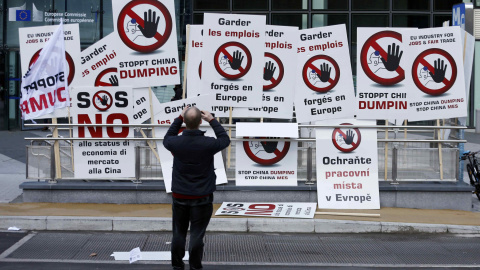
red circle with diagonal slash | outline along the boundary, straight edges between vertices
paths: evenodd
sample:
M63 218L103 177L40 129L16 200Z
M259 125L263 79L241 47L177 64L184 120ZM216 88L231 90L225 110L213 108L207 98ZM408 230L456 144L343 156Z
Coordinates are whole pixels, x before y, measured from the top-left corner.
M216 52L214 56L214 65L218 73L222 76L228 79L233 80L238 79L242 77L247 74L251 66L252 62L252 57L250 52L246 46L238 42L227 42L219 47ZM226 49L229 47L237 47L243 50L246 56L247 66L246 64L245 68L241 67L237 70L241 71L237 74L232 75L227 73L220 68L219 63L219 58L221 53L223 53L227 57L229 61L232 61L233 57Z
M99 110L100 111L105 111L109 109L112 105L113 104L113 100L112 95L108 92L104 90L99 90L101 91L98 91L93 95L92 102L95 108ZM100 94L107 95L109 99L108 104L106 105L101 105L107 107L103 108L97 105L96 100L97 99L102 99L102 97L100 97Z
M199 77L201 80L202 74L202 62L200 62L198 70Z
M112 86L112 84L108 83L102 81L102 79L111 73L115 73L115 75L118 71L117 68L107 68L98 74L94 84L94 86L98 87L107 86Z
M69 67L69 75L67 79L68 85L70 85L73 80L75 73L75 65L73 59L68 52L65 52L66 58L67 63ZM29 67L31 67L37 60L39 56L42 49L40 49L33 55L29 63Z
M367 61L368 57L368 51L370 47L379 52L381 57L388 61L387 53L377 42L379 39L388 37L396 39L401 43L402 41L402 36L400 33L392 31L383 31L375 34L368 38L364 44L362 48L360 56L360 60L362 68L367 76L373 81L380 84L385 85L393 85L399 83L405 79L405 73L401 66L400 66L395 70L398 74L398 76L391 78L383 78L377 75L372 71L368 65Z
M277 63L277 67L279 71L278 76L276 79L272 77L269 81L272 83L268 85L263 85L263 90L269 90L277 86L282 81L284 74L284 67L282 61L275 55L271 53L266 52L265 55L265 62L266 64L269 60L270 59Z
M334 59L328 56L324 55L318 55L309 59L305 64L302 72L302 76L305 83L311 90L322 93L325 93L334 88L338 82L340 77L340 70L338 65ZM317 60L325 60L330 63L333 67L335 71L335 78L331 79L331 77L328 81L330 85L323 87L317 87L309 81L309 68L313 70L318 74L321 74L321 70L317 67L313 65L313 62Z
M361 134L358 128L354 128L353 130L354 130L358 138L356 143L354 142L352 142L353 147L351 148L344 148L339 145L336 140L336 134L339 133L341 134L343 138L346 138L346 134L339 128L335 128L332 134L332 141L335 147L339 150L346 153L354 151L356 149L357 149L361 142ZM353 124L347 123L343 123L340 125L351 125Z
M282 150L281 151L277 148L273 153L275 154L275 157L271 159L263 159L259 157L254 154L249 146L249 141L245 141L244 140L243 145L245 152L250 159L255 162L262 165L272 165L278 162L284 158L287 154L289 150L290 146L290 142L288 141L284 141L284 146ZM266 139L266 137L262 137L258 139ZM249 137L243 137L247 139Z
M442 94L446 92L452 87L456 80L457 74L457 70L456 63L451 55L447 52L441 49L434 48L432 49L428 49L423 52L419 55L418 55L413 64L412 69L412 77L415 84L421 91L428 94L433 96L437 96ZM444 79L442 82L445 86L439 89L431 89L422 84L419 79L417 75L418 68L421 63L425 67L427 67L430 72L434 75L434 67L429 63L425 59L425 57L432 54L437 54L445 57L450 64L450 66L452 69L452 74L450 80Z
M120 11L117 23L117 30L121 39L128 47L136 51L143 53L148 53L158 49L166 43L170 36L172 31L172 18L167 8L161 2L154 0L134 0L125 5L124 8ZM165 30L163 34L157 32L154 37L157 41L150 45L140 45L129 39L126 33L124 25L127 16L136 21L140 26L144 27L145 23L142 17L136 14L133 10L134 7L143 4L151 5L160 10L161 14L157 14L160 18L165 20Z

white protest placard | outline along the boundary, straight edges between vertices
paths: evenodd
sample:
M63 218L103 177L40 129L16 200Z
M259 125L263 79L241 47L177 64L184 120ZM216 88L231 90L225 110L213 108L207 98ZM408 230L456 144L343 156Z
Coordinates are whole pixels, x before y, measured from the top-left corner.
M331 26L300 30L297 39L299 39L298 46L298 56L297 67L295 75L297 81L295 89L295 106L297 122L300 123L321 120L336 118L345 118L354 116L354 109L352 105L355 99L349 53L348 42L345 25L335 25Z
M225 215L236 216L253 216L268 217L291 218L300 218L311 219L314 217L317 204L315 203L292 203L288 202L284 203L273 203L267 202L263 203L227 202L223 202L222 204L215 214L217 216Z
M29 27L23 28L19 28L20 56L22 71L22 75L25 75L32 64L39 58L41 50L42 50L46 43L53 35L55 31L59 26L57 25L52 25L50 26ZM80 41L79 28L78 24L69 24L63 25L64 29L65 51L65 57L67 65L67 72L65 76L67 79L67 84L69 87L75 85L81 73L79 68L80 50ZM63 117L67 117L68 113L67 108L62 108L35 118L36 119L41 119ZM50 102L43 103L43 108L45 108Z
M104 138L104 140L83 140L74 140L75 178L86 179L103 179L126 178L135 177L135 162L132 162L132 158L135 154L135 145L127 139L134 137L134 129L131 127L90 127L80 126L74 128L74 137L83 138ZM123 87L77 87L72 89L72 107L71 109L73 124L128 124L132 123L133 110L133 94L131 88ZM109 140L109 138L126 138L126 140Z
M161 104L158 99L154 93L151 89L147 87L141 88L134 88L133 91L134 100L133 109L134 109L133 116L133 124L140 124L150 119L152 114L151 115L150 109L152 106L155 115L155 108L160 108ZM150 107L150 102L153 104Z
M261 107L263 82L262 77L264 64L265 26L266 17L261 15L219 14L205 13L204 18L202 64L202 92L211 94L211 104L217 106L246 107Z
M236 186L297 186L297 142L278 140L280 141L245 141L236 143L236 165L235 169L236 175ZM268 139L276 139L272 137L262 137ZM259 140L261 137L254 137Z
M411 67L411 75L406 77L405 84L411 91L411 96L409 97L408 120L413 121L462 117L467 116L467 105L465 91L465 86L463 56L463 50L460 27L455 26L453 27L447 27L420 29L409 31L404 34L404 44L406 52L409 56L407 59L406 65Z
M298 123L259 123L241 122L236 123L236 138L247 137L256 137L254 136L271 137L298 138Z
M318 122L323 125L345 125L345 128L316 128L316 135L317 184L318 208L334 209L380 209L378 176L377 134L376 129L356 128L349 128L349 125L375 125L374 121L364 121L351 119L339 120L330 120Z
M142 259L142 256L141 251L139 247L132 249L129 254L129 262L130 264L134 262Z
M190 25L189 38L189 42L187 45L188 53L187 76L187 97L193 97L197 96L201 94L202 59L203 43L203 39L202 35L203 29L203 25Z
M119 79L120 85L131 85L137 87L154 86L180 84L178 61L178 55L174 1L154 1L150 0L144 1L116 0L112 7L115 33L119 36L121 41L118 47L117 54L123 56L118 67Z
M402 28L366 28L358 27L357 32L357 91L356 114L358 119L400 119L399 123L407 117L408 102L412 101L412 93L405 83L406 76L410 76L411 67L407 63L407 58L411 56L406 52L405 37L405 33L414 29Z
M201 79L202 69L202 62L203 40L202 31L203 33L203 25L190 25L189 38L189 43L187 44L188 50L187 78L187 97L194 97L202 94L202 83ZM216 117L229 117L229 106L217 106L213 105L209 110Z
M291 74L295 74L297 57L297 51L298 27L278 26L267 25L265 32L265 49L263 81L262 108L236 108L233 112L233 117L246 117L290 119L293 117L293 101L296 78Z
M111 33L84 50L80 53L80 64L79 68L82 75L78 78L77 85L80 86L95 86L99 87L112 86L120 86L119 81L118 65L120 60L119 50L118 49L121 44L121 40L116 33Z
M209 96L200 96L164 103L161 104L154 108L155 114L154 118L157 124L172 124L175 118L179 117L183 109L187 106L194 106L202 110L209 107ZM163 141L157 141L158 151L160 159L165 186L167 194L171 192L172 171L173 163L173 158L172 153L163 147ZM216 177L216 185L227 183L227 178L221 151L214 155L214 164ZM205 136L216 137L214 132L207 123L204 123L200 126L200 130L206 131ZM156 137L163 138L168 131L168 127L155 127L155 133ZM184 128L181 128L178 136L182 135Z

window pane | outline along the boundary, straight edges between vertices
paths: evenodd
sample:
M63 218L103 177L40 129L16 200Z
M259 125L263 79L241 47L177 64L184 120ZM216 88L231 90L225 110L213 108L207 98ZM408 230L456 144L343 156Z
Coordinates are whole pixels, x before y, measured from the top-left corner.
M10 47L19 48L19 42L18 29L24 27L31 27L36 26L51 25L51 22L45 22L45 20L51 19L54 17L44 17L44 12L51 12L53 8L52 0L35 0L37 1L29 0L12 0L7 2L7 11L5 14L8 18L6 19L7 23L6 28L7 34L6 39L6 44ZM20 10L25 10L25 12L21 14Z
M461 0L434 0L434 11L450 11L451 13L453 5L458 4L464 2Z
M389 1L385 0L352 0L352 10L388 10L389 8Z
M238 0L234 0L233 3L233 10L268 10L268 0L258 0L252 1Z
M431 10L429 6L430 0L393 0L393 9L396 10L412 10L427 11Z
M308 9L308 0L272 0L272 10L303 10Z
M452 22L452 16L450 15L434 15L434 20L433 25L434 23L433 27L441 27L443 26L443 22L448 21L450 21L450 26Z
M64 16L65 24L78 23L80 32L81 44L85 44L87 45L95 43L99 38L100 27L99 20L100 15L101 17L100 6L100 0L84 0L82 1L55 1L55 8L59 13L63 13L68 16ZM55 24L59 24L59 22L55 22Z
M294 26L300 27L298 28L300 29L306 29L308 24L308 19L307 14L272 14L272 25Z
M428 28L430 23L429 24L430 16L428 15L407 15L399 14L397 15L393 15L393 27L413 27L424 28Z
M348 0L312 0L312 9L319 9L338 10L348 10Z
M112 0L102 0L103 2L103 7L104 13L102 17L103 19L103 37L106 36L114 31L113 22L113 21Z
M314 14L312 17L312 27L319 27L333 25L340 24L344 24L348 27L348 14Z
M194 0L194 10L228 10L230 9L229 4L229 0Z
M193 16L193 24L203 24L203 22L204 14L202 13L195 13Z

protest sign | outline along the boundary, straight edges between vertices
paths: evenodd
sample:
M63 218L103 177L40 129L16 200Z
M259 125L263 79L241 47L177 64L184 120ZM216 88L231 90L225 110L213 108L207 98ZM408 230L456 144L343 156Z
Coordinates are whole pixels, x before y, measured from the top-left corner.
M236 143L236 186L297 186L297 142L285 140L279 140L277 141L245 141ZM298 137L298 130L292 124L280 123L269 123L269 129L260 129L256 126L264 124L252 123L241 125L240 131L242 136L246 136L258 139L278 139L280 136L285 138L294 134L294 138ZM273 133L276 137L267 137Z
M409 103L408 112L408 120L413 121L448 118L461 117L467 116L467 106L466 101L463 56L463 50L460 27L443 27L437 28L420 29L409 31L404 34L404 47L409 57L406 58L406 65L410 67L411 72L406 77L405 84L407 89L411 89L411 95L408 99Z
M262 106L259 108L236 108L233 112L233 117L246 117L291 119L293 116L293 101L296 78L291 74L295 74L297 55L297 47L298 27L276 26L267 25L265 32L265 49L263 81L263 87Z
M202 69L202 62L203 40L202 31L203 33L203 25L190 25L189 38L189 42L187 45L188 53L187 76L187 97L194 97L202 94L202 83L201 79ZM229 106L218 106L212 105L208 110L217 117L229 117Z
M74 140L75 178L88 179L106 179L135 177L135 162L132 162L132 157L135 155L134 150L135 145L128 140L109 140L109 138L134 138L134 132L132 127L90 127L80 126L74 128L74 137L83 138L105 138L105 140L86 141L78 140ZM71 111L74 124L130 124L132 121L133 109L133 96L131 88L123 87L75 87L72 92L72 107Z
M118 49L117 54L123 55L118 67L119 81L121 85L132 85L139 87L179 84L180 80L179 75L177 42L175 13L173 1L139 0L117 0L112 6L115 31L121 39Z
M264 63L264 44L265 16L253 15L223 14L217 14L205 13L204 18L202 62L202 93L207 93L211 94L211 101L214 106L246 107L260 107L263 85L262 78Z
M66 108L70 106L70 100L67 79L68 75L66 66L65 55L64 33L63 24L60 24L55 31L49 42L46 42L42 52L37 57L23 77L21 88L22 96L20 100L20 107L22 114L23 120L46 118L49 114L54 116L57 109Z
M292 218L310 218L310 219L314 217L317 204L315 203L267 203L255 203L233 202L223 202L222 204L215 214L217 216L223 215L242 216L254 216L269 217Z
M80 53L80 67L81 75L78 80L77 85L80 86L95 86L99 87L112 86L120 86L119 81L118 65L120 60L120 56L118 53L119 44L122 42L116 33L111 33L84 50Z
M345 25L335 25L331 26L300 30L298 34L298 58L295 76L297 80L295 91L295 104L297 123L336 118L344 118L353 117L354 111L352 104L355 98L350 61L348 42Z
M133 96L134 100L133 105L133 124L140 124L146 121L151 118L152 114L150 111L151 108L160 108L160 102L151 89L147 87L140 88L133 88ZM153 109L153 114L155 114L155 109Z
M65 78L65 88L46 98L42 93L35 91L34 95L38 95L39 99L35 99L36 102L22 102L20 106L25 120L32 119L41 119L63 117L68 117L67 108L60 104L64 103L67 104L69 100L61 102L64 98L68 97L68 86L74 85L79 75L78 61L80 53L80 40L78 24L63 25L63 35L65 56L62 58L64 63L66 62L66 73L59 77L55 77L55 83L59 82L58 78ZM26 75L31 66L40 59L42 49L46 46L47 42L52 39L55 31L60 26L48 26L21 28L19 29L22 75ZM46 88L53 87L52 79L48 79L47 74L57 68L53 62L58 58L54 55L46 55L43 57L45 65L40 71L33 71L29 74L37 74L24 79L26 84L28 82L32 83L41 77L45 76L45 82L49 81ZM56 89L63 89L58 85ZM31 96L25 92L30 100ZM38 81L40 88L42 82Z
M374 125L376 122L368 121L355 120L335 120L318 122L324 125L345 125L345 128L317 128L316 134L317 186L318 202L319 208L340 209L380 209L379 194L378 173L377 136L376 129L349 128L349 125Z
M179 117L183 109L187 106L194 106L202 110L208 107L210 96L198 96L177 101L162 103L154 108L155 114L154 118L157 124L172 124L175 118ZM163 145L163 141L157 141L158 152L160 159L165 186L167 193L171 192L173 157L170 151L167 150ZM221 151L214 156L214 162L215 172L217 176L216 181L216 185L227 183L227 179ZM216 137L214 132L207 123L203 123L200 127L200 130L206 131L205 136ZM168 127L155 127L155 133L156 137L163 138L168 131ZM179 134L180 136L185 128L181 128Z

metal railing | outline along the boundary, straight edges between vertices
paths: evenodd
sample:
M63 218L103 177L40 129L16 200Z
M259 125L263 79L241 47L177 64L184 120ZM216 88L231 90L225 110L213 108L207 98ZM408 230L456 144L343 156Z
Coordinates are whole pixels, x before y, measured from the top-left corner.
M395 137L390 135L387 139L379 135L378 144L378 172L379 180L383 180L395 182L400 181L454 181L458 179L459 165L458 160L459 152L458 145L467 142L454 136L466 127L456 126L403 126L399 127L385 126L349 126L349 128L376 128L379 134L394 133ZM147 131L153 127L168 127L169 125L146 124L140 125L98 124L49 124L49 126L65 127L80 126L124 126L137 127L134 138L127 139L136 142L135 161L135 177L123 179L138 182L150 180L163 180L161 165L146 141L160 141L164 138L145 138L138 132L140 127ZM27 178L55 181L55 162L52 142L56 141L95 140L106 140L97 138L26 138L26 140L37 141L47 141L51 142L41 146L33 145L27 146ZM298 152L298 181L303 181L307 184L313 184L316 180L316 157L315 138L305 137L296 139L270 139L271 141L286 140L299 143ZM62 175L61 179L74 179L74 169L73 154L69 144L60 145L60 163ZM235 147L237 142L257 140L268 141L269 139L254 139L232 138L230 161L231 166L226 169L228 180L235 180ZM420 137L415 139L402 138L398 139L397 133L403 133L405 129L411 133L432 132L433 138ZM445 129L451 129L450 138L439 140L437 134ZM346 126L304 125L299 125L299 128L333 128ZM225 127L235 129L235 125L222 125ZM110 138L107 140L125 140L125 138ZM224 161L226 157L226 151L224 151ZM44 126L48 124L40 124Z

